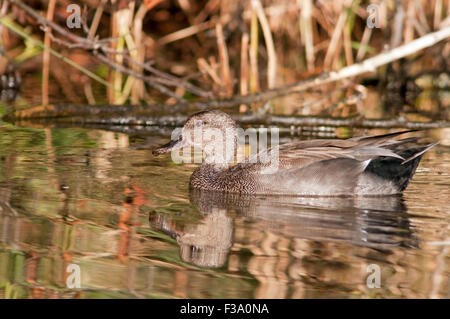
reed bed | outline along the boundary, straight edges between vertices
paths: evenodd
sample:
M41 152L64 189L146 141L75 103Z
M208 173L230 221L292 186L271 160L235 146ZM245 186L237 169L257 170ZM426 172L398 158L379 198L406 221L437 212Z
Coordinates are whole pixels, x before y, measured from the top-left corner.
M15 61L24 78L22 90L32 104L47 104L60 101L95 104L117 104L186 103L211 99L227 99L239 95L253 94L289 85L326 72L337 71L450 26L450 3L440 0L416 0L412 1L380 0L376 1L344 0L327 1L323 0L252 0L244 1L218 0L192 1L144 0L33 1L3 0L2 4L2 17L10 17L28 37L42 41L44 49L39 48L24 58L24 54L36 45L1 25L3 57L0 70L5 71L9 61ZM448 72L450 45L448 39L428 49L412 55L407 61L394 62L372 74L316 87L303 94L292 94L266 106L266 102L242 103L239 108L242 112L265 105L266 110L292 114L320 114L324 113L347 115L359 111L358 101L352 106L335 106L341 101L358 93L356 87L366 79L373 79L385 86L393 79L388 76L397 75L393 82L414 77L419 71ZM66 23L73 13L66 10L73 2L81 7L81 28L68 29ZM50 57L50 48L83 68L62 67L56 70L51 65L62 65L55 56ZM110 84L100 83L82 68L92 71ZM40 79L42 90L36 95L36 74L43 74ZM64 33L53 29L44 21L51 21L62 27ZM62 90L66 85L69 76L71 89ZM38 21L33 12L47 19Z

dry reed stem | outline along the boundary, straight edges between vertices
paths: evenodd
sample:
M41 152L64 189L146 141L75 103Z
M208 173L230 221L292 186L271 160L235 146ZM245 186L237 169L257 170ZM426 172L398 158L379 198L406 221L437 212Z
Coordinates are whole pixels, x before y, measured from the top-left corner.
M338 48L341 38L341 34L347 19L347 9L351 4L351 0L345 0L343 4L342 12L340 14L331 38L330 44L327 51L324 61L324 69L327 70L330 68L332 61L334 55L334 58L336 54L339 54Z
M117 20L117 36L118 34L117 51L120 53L124 51L125 46L127 46L133 58L136 53L135 48L134 42L129 32L133 19L134 8L135 2L129 0L128 7L120 10L116 12L115 17ZM123 76L122 72L116 71L114 75L114 85L115 91L114 100L114 104L121 104L125 102L130 91L132 86L129 81L135 82L133 78L129 77L125 83L129 85L122 89L123 81ZM116 54L115 59L117 65L122 66L123 64L124 58L122 54Z
M215 24L216 23L212 20L208 21L202 23L185 28L169 34L161 38L157 41L158 46L163 46L169 43L177 41L194 35L198 33L206 30L212 28Z
M50 70L50 74L52 78L56 80L61 88L61 92L68 98L68 100L74 103L81 103L82 99L80 95L78 95L74 88L74 86L69 77L67 76L67 72L60 70L64 70L65 64L60 62L62 61L54 59L52 63L53 67Z
M259 83L258 59L258 27L257 16L256 11L252 10L251 18L250 31L250 46L249 50L250 66L250 82L249 80L250 88L250 92L253 93L258 92L260 88Z
M214 68L208 64L208 63L204 58L200 58L197 60L197 64L199 69L202 73L207 73L211 78L217 85L221 86L224 84L223 83L217 74Z
M305 50L307 66L307 70L311 72L314 70L314 62L315 58L314 53L314 48L312 26L312 4L311 0L304 0L301 10L301 14L300 29L302 37L302 42L305 46Z
M372 29L366 26L364 30L362 38L360 44L361 44L357 51L356 60L357 62L361 61L364 57L367 50L366 50L372 34Z
M393 30L390 43L390 48L393 48L398 46L401 44L405 17L405 12L401 2L397 2L396 11L393 23L392 30Z
M148 11L152 9L159 4L165 1L166 0L144 0L144 5L145 3L146 8Z
M331 38L333 31L324 16L324 14L321 9L320 11L318 8L314 7L312 10L312 14L315 19L317 22L317 24L321 26L327 33L330 38Z
M332 59L331 69L336 69L340 68L340 58L343 45L343 41L342 36L343 35L339 36L335 52L334 51L334 55Z
M439 29L441 29L447 26L450 26L450 14L447 18L440 22L439 27Z
M92 85L90 81L86 81L84 85L84 92L87 100L90 105L95 105L96 103L96 101L93 93L92 86Z
M116 95L115 90L115 77L116 71L114 70L110 70L109 75L109 80L110 86L107 91L108 99L108 100L110 104L114 104L115 96ZM117 20L117 16L118 12L114 11L111 16L111 37L113 38L117 38L118 33ZM115 51L116 51L117 47L117 41L113 41L115 42L111 42L111 49ZM115 55L111 54L109 58L114 61L115 57Z
M414 38L414 27L413 22L410 18L414 16L415 14L415 5L411 2L408 3L407 15L406 24L404 34L404 43L408 43L412 41Z
M116 104L122 105L120 104L125 104L127 100L131 93L137 79L132 76L128 76L122 89L121 95L119 97L116 101Z
M101 0L100 4L99 5L96 10L88 35L88 40L91 40L91 42L94 38L103 13L104 7L107 1L108 0Z
M5 16L8 11L9 6L9 2L7 1L2 1L0 12L0 16ZM7 33L4 33L3 25L0 25L0 49L4 50L3 49L3 44L4 44ZM5 54L2 54L2 55L5 59L9 61L10 58ZM1 69L4 70L4 68Z
M420 0L415 0L416 11L417 11L420 23L421 26L424 31L425 34L430 32L430 28L427 21L425 16L424 11L420 2Z
M248 62L249 64L248 51L249 37L248 33L243 33L241 41L241 51L240 60L241 64L240 71L240 93L243 97L244 96L248 94L248 77L249 69ZM240 112L244 112L246 108L245 105L241 105L240 108Z
M348 26L345 26L343 30L344 54L345 52L346 66L354 64L353 55L351 44L351 37L350 30Z
M326 49L327 48L328 48L330 41L331 40L327 39L323 41L318 43L314 46L314 50L315 54L316 54L321 51Z
M42 85L42 105L49 105L49 73L50 53L49 49L51 44L51 40L50 35L51 29L48 29L48 33L47 31L44 38L44 44L45 48L43 54L43 62ZM56 0L50 0L48 6L46 19L52 22L56 3Z
M209 0L204 7L197 15L193 20L194 24L198 24L202 22L210 15L212 15L213 12L218 10L220 6L220 1L222 0Z
M379 6L379 17L380 27L381 29L385 29L387 26L388 21L387 23L388 17L387 19L388 14L387 5L387 1L381 1L380 5Z
M251 0L252 7L255 11L259 21L260 22L264 37L267 50L268 59L267 74L267 78L268 88L274 88L276 84L276 69L277 65L275 48L271 32L270 27L262 6L260 0Z
M229 60L228 51L224 37L222 25L219 22L216 26L217 46L218 44L219 57L221 68L221 73L222 77L226 90L226 96L230 98L233 94L233 87L230 72Z
M442 4L443 6L442 0L436 0L435 3L434 11L433 24L434 29L438 29L441 21L442 9Z
M145 16L148 11L146 4L142 2L136 14L134 19L133 30L133 34L136 45L135 55L131 57L141 64L144 63L145 53L145 47L143 44L143 20ZM134 85L132 89L131 96L131 104L139 104L140 100L144 98L144 93L145 88L143 80L137 80ZM138 64L133 64L133 70L138 73L142 74L143 70L142 66Z

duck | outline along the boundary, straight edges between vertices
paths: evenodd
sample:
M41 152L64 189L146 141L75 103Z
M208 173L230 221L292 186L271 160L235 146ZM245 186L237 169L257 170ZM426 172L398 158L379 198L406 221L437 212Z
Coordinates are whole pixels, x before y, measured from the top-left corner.
M189 185L194 190L257 195L328 196L379 196L400 194L406 189L416 170L423 155L440 142L424 145L417 144L418 137L396 139L398 136L415 131L410 130L378 135L353 137L346 139L320 139L304 140L278 145L274 145L233 164L237 154L239 135L239 127L228 113L217 110L199 111L189 116L179 134L166 144L158 147L151 152L156 156L188 147L203 149L204 159L191 175ZM198 133L211 138L195 138ZM228 150L219 152L218 148Z

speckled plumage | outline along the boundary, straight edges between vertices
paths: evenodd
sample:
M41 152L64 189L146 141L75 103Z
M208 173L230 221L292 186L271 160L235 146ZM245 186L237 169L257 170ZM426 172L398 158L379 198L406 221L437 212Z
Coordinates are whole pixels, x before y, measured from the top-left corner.
M193 173L190 180L190 188L201 190L248 194L265 194L319 196L387 195L399 194L406 188L416 169L423 154L437 143L419 147L408 148L405 146L417 141L416 137L395 140L394 137L411 131L374 136L365 136L342 140L325 139L300 141L281 145L261 152L233 166L228 164L230 157L224 162L211 161L215 156L201 144L195 144L192 133L197 122L201 121L203 133L213 128L223 131L227 129L236 130L237 126L230 116L220 111L204 111L192 115L187 121L178 140L173 141L154 150L153 154L162 154L187 145L194 145L205 150L205 161ZM218 146L228 143L237 147L237 133L233 135L225 135L227 140L219 140L215 141ZM277 171L269 170L271 161L266 159L277 160ZM258 160L264 156L266 161Z

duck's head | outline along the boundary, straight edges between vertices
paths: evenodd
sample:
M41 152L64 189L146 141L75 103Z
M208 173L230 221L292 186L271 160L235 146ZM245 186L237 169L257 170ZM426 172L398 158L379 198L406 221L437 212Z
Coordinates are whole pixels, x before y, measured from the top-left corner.
M216 110L204 111L196 113L190 116L177 136L173 137L170 142L153 150L153 154L157 155L170 152L181 148L192 146L203 149L205 156L205 161L218 164L229 162L233 159L236 151L238 138L238 127L233 119L226 113Z

